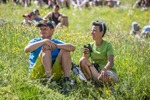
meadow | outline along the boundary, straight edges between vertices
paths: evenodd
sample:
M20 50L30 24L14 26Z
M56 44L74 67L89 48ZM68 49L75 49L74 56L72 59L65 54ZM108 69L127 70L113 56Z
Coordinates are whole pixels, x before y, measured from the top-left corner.
M78 9L62 9L59 11L69 16L69 27L56 30L53 37L61 40L65 42L69 42L75 45L76 49L75 51L71 53L72 59L76 65L82 55L83 45L88 43L92 41L90 32L91 28L91 24L93 21L100 20L106 22L108 29L104 39L112 43L115 51L115 66L119 78L119 82L114 86L114 92L111 91L109 87L99 88L94 87L91 83L84 83L77 77L72 73L71 78L77 80L77 84L74 86L70 92L65 94L61 93L51 85L49 89L49 85L43 85L38 81L30 80L28 77L28 68L29 64L28 60L29 54L24 53L24 48L32 38L39 37L39 30L34 26L21 26L20 23L23 19L22 15L33 10L34 9L34 5L25 9L21 6L16 6L12 3L6 4L0 4L0 20L3 24L0 24L0 84L0 100L100 100L104 99L109 100L149 100L150 98L150 40L149 38L142 41L136 39L129 35L131 28L131 22L135 21L139 22L142 28L145 25L149 24L150 16L150 11L141 11L138 9L132 9L132 6L135 0L122 0L122 2L125 6L119 9L117 8L99 7L95 7L79 11ZM45 6L39 9L42 17L52 9L47 9Z

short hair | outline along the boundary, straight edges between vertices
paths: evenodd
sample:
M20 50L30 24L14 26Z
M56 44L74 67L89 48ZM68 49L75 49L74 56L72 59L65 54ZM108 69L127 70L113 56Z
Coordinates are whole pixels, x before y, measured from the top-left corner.
M59 9L60 8L59 5L55 4L57 5L55 5L53 6Z
M106 26L106 24L104 22L100 21L96 21L92 23L92 25L97 26L99 26L99 31L102 32L103 32L102 38L105 34L107 29Z

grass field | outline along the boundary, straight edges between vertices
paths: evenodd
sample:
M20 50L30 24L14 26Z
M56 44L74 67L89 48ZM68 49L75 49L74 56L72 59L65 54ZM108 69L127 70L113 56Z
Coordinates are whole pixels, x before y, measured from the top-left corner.
M38 29L34 26L28 27L19 25L22 20L23 20L22 15L33 10L34 6L26 8L22 8L21 6L15 6L12 4L0 5L0 20L4 20L4 24L0 25L0 48L1 46L0 53L0 100L84 100L82 99L91 100L99 100L103 99L114 100L149 100L150 98L150 40L149 38L142 42L133 38L129 34L131 27L131 22L135 21L139 22L141 26L147 25L150 19L150 10L143 12L138 9L132 9L131 5L132 6L135 0L128 1L126 0L122 0L122 2L125 6L122 9L114 8L111 9L107 7L96 7L89 9L84 9L81 11L74 9L66 10L68 9L62 9L59 11L69 16L69 27L60 30L56 30L53 37L61 40L67 42L69 42L75 45L76 49L72 54L71 52L73 62L77 64L79 60L82 55L83 45L88 43L92 41L90 33L91 27L91 23L96 20L101 20L107 23L108 30L104 40L111 41L115 50L115 67L117 71L119 79L119 82L114 86L115 92L111 92L109 87L99 88L95 88L92 84L88 83L86 84L81 82L76 76L72 74L71 78L77 78L77 84L72 88L71 92L64 94L59 93L55 88L53 83L49 89L48 85L44 86L40 82L31 80L27 78L29 62L28 61L29 54L24 53L24 48L28 43L29 40L39 36ZM42 17L46 14L51 10L45 7L39 8Z

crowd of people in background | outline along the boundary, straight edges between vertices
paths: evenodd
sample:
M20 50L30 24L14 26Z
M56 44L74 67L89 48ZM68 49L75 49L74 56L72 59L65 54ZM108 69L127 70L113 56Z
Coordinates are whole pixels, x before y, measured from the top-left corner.
M33 24L35 25L39 23L39 22L46 21L44 22L51 21L53 23L54 23L56 29L59 28L63 27L64 26L68 27L69 26L68 17L68 16L59 12L60 7L58 6L60 5L55 5L53 6L53 10L54 11L50 12L43 17L40 16L40 13L38 9L33 9L33 11L29 13L24 14L23 17L24 18L22 22L20 23L23 25L29 25L29 26Z
M29 13L24 14L23 17L24 18L22 22L20 23L23 25L29 25L29 26L33 24L37 24L44 19L41 17L40 18L40 13L38 9L33 9L33 11Z
M61 9L62 8L66 8L70 9L71 7L76 8L78 8L80 10L83 8L87 8L93 6L107 6L111 8L114 7L121 7L121 1L119 0L32 0L34 1L30 0L13 0L11 1L15 3L13 4L20 5L21 5L25 7L29 7L32 4L34 4L36 7L37 8L41 7L45 5L49 8L51 8L55 5L59 5ZM142 11L147 10L150 6L150 0L136 0L136 1L133 6L133 8L141 8ZM10 1L11 0L1 0L0 3L6 3Z
M80 8L86 8L92 6L105 6L103 5L107 6L106 5L110 7L120 6L121 4L120 0L35 0L32 2L31 0L13 0L13 2L17 5L19 4L25 6L23 7L27 7L29 6L33 3L35 3L34 4L37 8L39 7L43 7L41 6L46 5L49 7L47 8L52 8L53 6L57 4L58 5L62 8L66 7L66 8L70 9L71 5L72 6L76 8L77 6L80 10ZM7 1L9 0L3 0L0 2L5 3L9 2Z

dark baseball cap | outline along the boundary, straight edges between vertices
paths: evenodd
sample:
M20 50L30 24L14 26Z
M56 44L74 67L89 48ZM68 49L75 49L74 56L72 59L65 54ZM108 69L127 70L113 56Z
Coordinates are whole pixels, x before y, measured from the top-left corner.
M49 21L47 22L41 22L36 25L37 27L46 26L50 27L50 28L54 29L55 25L54 26L53 22Z

